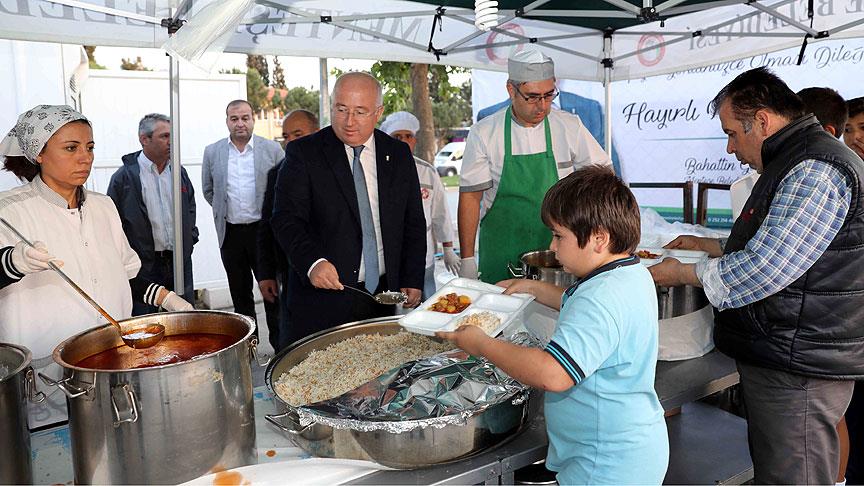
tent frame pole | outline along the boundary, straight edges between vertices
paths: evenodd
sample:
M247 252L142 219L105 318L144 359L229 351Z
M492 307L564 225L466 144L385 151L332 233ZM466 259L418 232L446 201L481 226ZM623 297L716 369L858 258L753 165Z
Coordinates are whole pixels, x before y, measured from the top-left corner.
M169 54L170 117L171 121L170 143L172 175L174 242L173 261L174 274L173 279L175 293L188 300L195 297L184 295L185 284L184 273L183 228L183 221L181 193L181 170L182 172L180 149L180 90L179 59L175 56Z
M613 63L612 54L612 33L608 32L604 34L603 43L604 59L602 63L603 67L604 89L604 147L607 154L611 160L612 154L612 119L611 115L612 107L612 97L611 88ZM618 174L620 178L623 174Z

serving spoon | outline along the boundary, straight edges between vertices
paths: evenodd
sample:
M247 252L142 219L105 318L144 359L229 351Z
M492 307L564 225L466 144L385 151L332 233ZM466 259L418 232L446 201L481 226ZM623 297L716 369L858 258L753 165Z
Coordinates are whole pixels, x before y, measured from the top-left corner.
M53 261L49 261L48 266L53 270L65 281L71 286L104 317L117 329L123 342L128 346L137 349L142 349L151 347L159 343L164 336L165 328L160 324L150 324L134 328L128 331L124 332L122 326L56 265ZM0 222L16 235L19 239L29 246L35 249L35 246L4 218L0 217Z
M387 291L375 294L374 295L357 288L343 284L343 287L353 290L364 295L365 296L374 300L379 304L390 305L401 304L407 302L408 297L404 292L391 291Z

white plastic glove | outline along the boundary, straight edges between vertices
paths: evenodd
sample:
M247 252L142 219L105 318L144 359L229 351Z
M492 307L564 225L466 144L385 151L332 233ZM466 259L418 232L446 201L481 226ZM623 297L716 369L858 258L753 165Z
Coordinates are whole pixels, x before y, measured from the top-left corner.
M54 260L56 266L62 266L62 262L54 258L48 251L44 242L37 241L31 246L21 241L16 244L11 254L11 263L19 273L25 274L29 274L49 269L48 261Z
M475 257L470 257L466 258L462 258L461 261L459 270L458 275L463 278L476 279L478 278L478 269Z
M455 252L454 248L451 246L443 246L443 257L445 266L447 270L455 275L458 275L461 264L460 258Z
M195 310L192 304L191 304L172 291L169 291L168 293L161 303L160 307L168 311L191 311Z

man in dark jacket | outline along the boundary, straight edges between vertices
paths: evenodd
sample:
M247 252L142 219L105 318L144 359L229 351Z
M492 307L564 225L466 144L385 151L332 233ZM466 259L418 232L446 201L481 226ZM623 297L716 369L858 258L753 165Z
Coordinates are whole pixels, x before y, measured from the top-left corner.
M155 113L144 116L139 123L138 136L143 150L122 156L123 166L113 174L107 192L117 207L124 231L131 246L139 256L142 266L139 274L174 291L173 254L174 240L172 172L170 162L170 117ZM198 236L194 190L185 168L181 168L181 189L184 277L183 298L194 302L192 263L191 255ZM157 308L143 303L133 302L133 316L156 312Z
M864 275L860 272L864 261L864 162L822 127L814 116L806 114L800 98L769 70L760 68L742 74L721 90L711 103L728 138L727 151L761 174L725 245L715 240L685 236L672 241L667 247L708 251L710 258L688 266L670 258L649 268L657 284L665 286L688 284L703 287L716 312L714 338L719 350L736 359L747 420L750 449L756 484L834 484L838 470L839 444L836 426L849 405L855 380L864 378Z

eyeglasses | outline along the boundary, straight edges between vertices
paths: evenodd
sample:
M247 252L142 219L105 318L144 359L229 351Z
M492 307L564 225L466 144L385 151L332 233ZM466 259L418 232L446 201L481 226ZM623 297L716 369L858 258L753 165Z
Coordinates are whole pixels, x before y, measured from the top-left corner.
M375 111L370 111L366 109L360 108L351 110L344 106L337 106L332 108L332 112L334 116L342 118L348 118L350 114L357 118L367 118L373 115Z
M526 95L522 93L517 85L511 83L517 93L526 103L531 104L537 104L541 102L550 102L554 100L561 92L556 89L551 92L542 95L536 94L532 94Z

